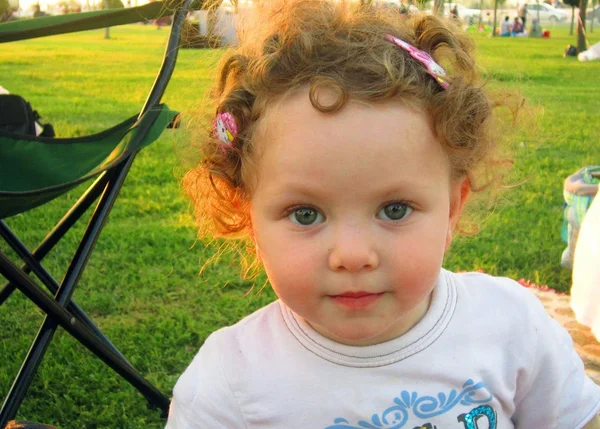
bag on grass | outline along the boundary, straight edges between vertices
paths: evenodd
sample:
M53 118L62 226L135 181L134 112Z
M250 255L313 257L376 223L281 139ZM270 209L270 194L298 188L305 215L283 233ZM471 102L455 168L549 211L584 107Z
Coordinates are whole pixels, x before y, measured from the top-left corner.
M0 130L18 134L34 136L50 137L54 137L55 133L52 124L39 124L40 116L23 97L13 94L0 94Z
M564 52L563 57L571 56L576 57L578 53L576 47L570 44L568 44Z

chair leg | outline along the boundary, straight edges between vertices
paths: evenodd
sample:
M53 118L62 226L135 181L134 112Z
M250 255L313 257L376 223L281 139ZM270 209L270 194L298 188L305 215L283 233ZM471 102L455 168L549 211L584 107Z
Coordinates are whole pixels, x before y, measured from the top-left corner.
M129 365L123 361L99 339L94 335L70 313L36 285L5 256L0 251L0 274L12 282L32 301L43 311L56 321L60 326L68 332L83 345L102 360L144 395L151 405L161 409L165 415L168 411L170 400L159 391ZM7 410L3 408L0 412L0 427L10 419L15 417L15 413L9 416Z
M57 224L32 254L28 252L36 261L41 261L61 239L66 233L88 209L103 192L109 179L108 174L104 173L96 180ZM4 221L0 220L0 234L19 255L19 249L12 244L16 241L20 243L16 237L8 227ZM2 305L15 289L15 285L8 282L4 286L0 291L0 305ZM22 268L25 273L29 273L31 269L29 265ZM56 289L51 292L56 294Z
M46 318L0 412L0 428L9 418L14 418L58 324L60 325L130 383L147 398L151 405L167 412L170 401L138 373L125 361L105 344L69 312L65 308L71 301L72 295L89 257L133 160L131 155L125 162L118 167L109 175L107 184L94 211L80 243L68 268L63 281L53 299L41 290L20 270L0 252L0 273L13 283L41 309L47 314Z
M7 282L0 291L0 306L5 302L15 289L15 286L9 282Z
M54 320L47 315L35 339L11 387L0 412L0 428L3 422L2 420L14 418L20 405L21 404L32 381L56 330L58 325Z
M53 243L62 237L61 233L58 238L51 234L42 242L38 248L32 252L26 247L2 220L0 220L0 234L11 247L26 264L20 268L25 273L33 272L52 294L56 294L60 286L48 271L41 264L41 258L46 255L40 255L38 251L40 248L49 247L45 244L49 241ZM69 312L94 333L110 348L125 361L128 361L100 330L80 307L70 299L66 307ZM7 299L15 288L12 283L6 282L4 289L0 290L0 306L6 298ZM60 226L68 218L67 214L54 230L63 230Z

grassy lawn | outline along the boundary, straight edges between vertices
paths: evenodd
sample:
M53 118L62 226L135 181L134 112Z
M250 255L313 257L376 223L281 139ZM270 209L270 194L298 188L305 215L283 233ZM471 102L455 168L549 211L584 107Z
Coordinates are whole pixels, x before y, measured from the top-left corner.
M245 295L254 282L239 280L236 261L226 257L199 274L200 267L214 251L196 240L188 203L182 195L173 172L178 164L173 148L181 139L180 133L167 130L159 140L139 154L73 298L146 377L168 395L178 377L211 331L232 323L275 298L269 288ZM600 104L600 63L579 63L575 58L561 58L566 44L576 42L566 28L556 28L548 40L504 38L492 39L476 34L483 71L492 87L520 89L531 105L543 108L535 128L522 129L513 143L515 166L510 180L523 183L503 194L496 209L486 214L478 236L457 238L445 264L452 270L482 270L494 274L527 279L566 292L570 287L570 272L560 269L563 180L583 165L600 164L600 130L597 124ZM102 30L6 44L0 49L0 85L27 98L61 136L85 135L108 127L139 111L160 64L167 31L138 25L111 29L112 40L104 40ZM63 428L159 428L165 426L158 413L148 409L142 396L59 329L20 410L19 418L55 424ZM0 309L0 398L6 394L43 316L17 292ZM220 51L183 50L164 100L173 109L184 110L199 106L212 79L212 72ZM74 191L44 207L6 221L33 248L80 194ZM46 258L46 266L60 280L84 227L79 226ZM591 44L600 39L599 32L589 34ZM255 282L259 287L265 282L262 276ZM7 246L2 240L0 247L5 252Z

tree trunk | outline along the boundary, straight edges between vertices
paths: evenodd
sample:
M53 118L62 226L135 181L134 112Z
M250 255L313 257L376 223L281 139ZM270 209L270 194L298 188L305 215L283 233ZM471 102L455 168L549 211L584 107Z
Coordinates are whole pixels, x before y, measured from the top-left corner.
M495 36L496 36L497 24L497 14L498 0L494 0L494 16L493 21L494 19L493 26L493 30L492 35Z
M597 15L593 15L591 21L590 32L593 32L594 26L594 20L598 19L598 17ZM595 6L596 2L595 0L592 0L592 9L595 10Z
M480 0L479 5L480 14L479 15L479 21L478 28L481 28L483 17L483 0Z
M110 39L110 28L106 26L105 31L104 39ZM104 0L103 3L103 9L109 9L108 2L108 0Z
M569 35L573 35L574 23L575 12L574 10L575 8L576 7L572 6L572 18L571 22L570 31Z
M444 10L444 0L434 0L434 12L436 15L443 16Z
M578 27L577 48L579 53L587 50L586 38L585 31L586 13L587 5L587 0L580 0L579 12L579 16L580 20Z

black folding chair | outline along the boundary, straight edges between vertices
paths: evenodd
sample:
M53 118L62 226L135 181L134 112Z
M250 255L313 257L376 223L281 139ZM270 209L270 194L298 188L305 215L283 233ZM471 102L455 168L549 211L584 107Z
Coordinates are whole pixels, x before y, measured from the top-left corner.
M182 25L192 0L184 0L175 6L160 2L122 10L108 10L69 15L46 17L20 22L0 23L0 43L31 38L136 22L174 14L171 30L162 65L146 101L139 114L103 132L86 137L62 139L39 138L0 132L0 234L22 261L21 267L0 250L0 274L8 280L0 289L0 306L4 303L15 290L19 290L47 315L0 410L0 428L4 428L15 416L58 326L59 325L143 394L151 406L160 409L165 417L168 411L169 399L139 374L72 299L73 293L136 155L141 149L159 137L165 127L173 123L176 113L159 103L174 70ZM71 190L81 183L94 178L94 182L37 247L31 252L9 228L4 220L44 204ZM61 283L57 282L41 263L44 258L95 201L98 201L84 234ZM29 278L28 273L34 273L50 293L46 292Z

